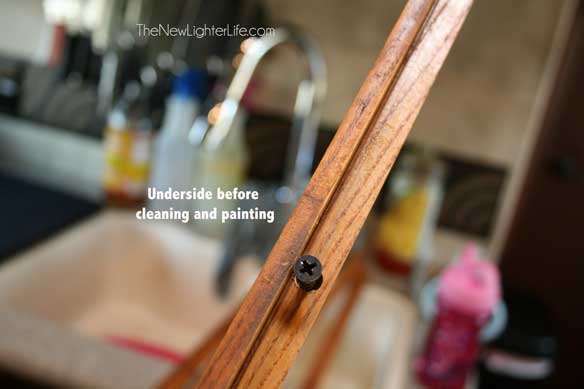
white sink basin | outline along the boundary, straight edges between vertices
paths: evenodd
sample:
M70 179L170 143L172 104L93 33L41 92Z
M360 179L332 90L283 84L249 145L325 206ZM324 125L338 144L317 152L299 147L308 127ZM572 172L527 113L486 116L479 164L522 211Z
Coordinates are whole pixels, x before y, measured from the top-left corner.
M11 315L10 323L14 323L14 313L38 319L38 323L59 327L60 336L69 336L84 342L84 356L93 362L91 344L103 349L106 337L113 336L134 339L182 354L188 353L213 327L234 310L251 284L258 270L253 261L243 261L236 270L230 296L225 301L217 297L212 283L221 248L218 242L195 236L175 224L138 222L133 214L117 211L105 211L91 220L16 258L0 268L0 321L3 312ZM402 296L377 286L367 285L364 290L331 367L324 375L321 386L327 388L365 388L374 387L403 388L407 373L408 356L415 320L414 307ZM329 326L338 302L334 301L319 320L288 377L286 387L295 388L318 350L318 335ZM105 361L94 371L84 366L83 380L69 381L90 386L106 386L109 369L116 370L119 377L122 366L113 366ZM1 339L10 336L0 327L0 364L11 359L11 353L29 354L16 350L20 343L34 349L33 337L9 344ZM150 367L147 374L134 382L154 386L172 368L167 361L155 361L160 363L160 369ZM43 371L50 378L49 360L43 366L42 353L29 351L34 369L26 369L27 360L21 362L20 372ZM72 362L67 350L62 349L63 361ZM67 384L67 373L59 375L59 384ZM111 360L116 347L106 346ZM125 377L124 385L132 386L132 376ZM52 347L70 343L64 340Z
M89 222L11 262L0 270L0 307L10 306L15 309L33 313L42 317L65 325L85 334L97 336L125 336L152 342L179 352L189 352L197 342L199 337L235 308L254 279L256 269L237 272L234 290L226 301L219 299L213 291L212 280L220 253L220 245L215 241L197 237L175 225L137 222L130 213L106 212Z

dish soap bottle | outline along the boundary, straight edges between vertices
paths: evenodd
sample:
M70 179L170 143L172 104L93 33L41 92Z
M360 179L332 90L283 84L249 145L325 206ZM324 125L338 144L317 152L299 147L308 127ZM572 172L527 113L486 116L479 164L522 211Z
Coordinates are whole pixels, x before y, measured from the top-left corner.
M109 116L104 136L105 162L103 181L104 190L107 201L113 205L131 207L137 206L143 203L150 171L152 140L152 126L140 84L136 81L127 83L121 99Z

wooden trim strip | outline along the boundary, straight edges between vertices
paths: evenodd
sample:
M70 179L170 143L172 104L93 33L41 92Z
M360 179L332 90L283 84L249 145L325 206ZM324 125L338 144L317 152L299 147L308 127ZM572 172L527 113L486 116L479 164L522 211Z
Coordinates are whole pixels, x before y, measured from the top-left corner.
M225 388L237 386L246 388L279 387L323 305L341 268L406 137L470 7L471 0L410 0L391 33L380 55L345 118L256 281L228 329L199 384L199 388ZM291 278L291 267L300 254L310 254L320 258L324 269L324 282L319 290L307 293L296 287Z

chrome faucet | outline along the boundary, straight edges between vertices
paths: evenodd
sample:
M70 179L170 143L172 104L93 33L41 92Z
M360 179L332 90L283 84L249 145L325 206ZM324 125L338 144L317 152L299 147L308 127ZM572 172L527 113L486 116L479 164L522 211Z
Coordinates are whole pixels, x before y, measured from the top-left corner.
M293 44L307 60L307 76L298 86L293 113L291 134L288 146L284 178L284 184L280 186L269 186L257 183L248 183L247 186L260 191L264 207L275 209L279 222L277 227L263 223L238 222L234 224L227 237L223 257L217 278L219 291L226 294L232 269L238 258L246 254L258 255L262 260L268 253L291 211L304 189L310 177L323 102L326 92L326 68L323 56L319 48L312 38L305 33L293 27L282 27L276 29L274 34L265 36L254 41L244 55L222 102L214 125L207 128L204 134L196 134L190 137L202 140L202 147L213 150L219 147L225 141L241 107L241 100L248 85L261 60L273 49L284 44ZM254 204L239 204L243 208L257 206Z
M226 139L240 108L243 96L260 62L274 48L287 43L295 45L306 58L308 63L308 71L307 78L299 83L294 107L291 140L289 144L285 178L285 184L291 189L303 189L309 178L313 160L317 131L326 90L326 67L322 53L311 37L296 28L288 27L282 27L275 30L274 34L257 39L245 53L235 74L227 90L225 99L222 103L215 125L209 128L203 146L210 150L218 148Z

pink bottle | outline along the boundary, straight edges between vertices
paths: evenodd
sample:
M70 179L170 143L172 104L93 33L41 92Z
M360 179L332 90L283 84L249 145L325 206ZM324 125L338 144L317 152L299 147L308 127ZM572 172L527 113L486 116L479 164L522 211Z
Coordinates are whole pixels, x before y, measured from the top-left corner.
M462 388L478 356L479 348L479 334L482 327L489 319L500 297L500 283L498 270L494 264L478 259L478 248L474 245L468 245L463 251L460 260L447 267L440 277L437 293L437 313L432 324L425 346L423 354L416 363L416 372L420 383L429 388L457 389Z

